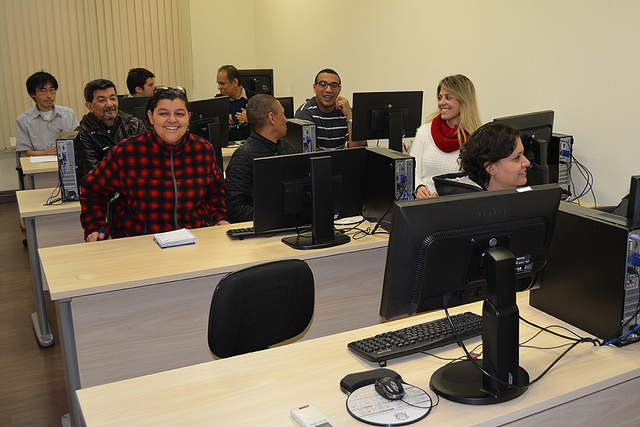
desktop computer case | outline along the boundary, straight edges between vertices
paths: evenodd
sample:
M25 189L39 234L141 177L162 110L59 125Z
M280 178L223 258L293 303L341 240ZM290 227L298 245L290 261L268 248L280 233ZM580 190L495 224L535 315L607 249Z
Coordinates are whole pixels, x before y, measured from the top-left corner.
M530 305L602 339L606 339L637 311L639 302L640 243L639 230L632 230L626 218L561 201L547 263L539 288L530 291ZM620 336L632 329L640 320L637 315L616 336Z
M550 142L548 155L549 173L549 181L554 182L559 184L563 191L562 198L564 200L571 196L571 191L570 187L571 181L572 147L573 149L573 136L557 133L553 133Z
M391 220L391 209L395 200L405 200L411 197L414 189L415 160L412 156L382 147L366 147L365 185L363 201L363 217L379 220L386 214L385 220Z
M315 123L302 119L292 118L287 120L287 133L285 137L295 148L297 152L301 152L303 153L317 151L316 138L316 127Z
M80 193L80 181L77 175L77 168L75 143L78 133L77 131L60 131L56 139L56 143L58 162L58 172L59 184L61 192L62 201L78 201Z

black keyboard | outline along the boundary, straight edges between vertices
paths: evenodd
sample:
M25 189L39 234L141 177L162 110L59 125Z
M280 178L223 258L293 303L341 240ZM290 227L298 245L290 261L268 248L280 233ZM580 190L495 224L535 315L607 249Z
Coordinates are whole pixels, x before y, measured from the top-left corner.
M412 354L443 346L458 341L448 318L443 318L394 331L387 332L368 338L349 343L348 348L364 359L378 363L384 366L387 360ZM451 316L453 322L461 339L473 337L482 334L482 316L469 312L465 312Z
M232 239L242 240L246 238L261 237L270 237L282 233L295 233L298 229L295 227L281 229L264 233L256 233L253 227L246 227L244 228L230 229L226 231L226 234ZM303 231L307 229L303 228L299 230Z

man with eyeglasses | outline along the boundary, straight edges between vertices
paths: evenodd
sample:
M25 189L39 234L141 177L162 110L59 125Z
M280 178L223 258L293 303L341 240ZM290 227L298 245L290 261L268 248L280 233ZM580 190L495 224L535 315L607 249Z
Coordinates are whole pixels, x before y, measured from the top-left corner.
M341 89L341 81L337 72L331 69L324 69L316 75L313 86L315 97L310 99L299 107L295 114L296 118L310 121L316 123L316 136L317 146L321 149L331 149L362 146L366 144L366 141L351 141L352 117L352 111L348 100L340 95Z
M86 106L89 111L82 119L76 130L79 131L77 148L78 176L84 177L103 159L111 148L123 140L147 131L144 123L130 114L119 111L116 87L114 83L106 79L95 79L86 84L84 91Z
M78 125L78 121L73 110L67 107L55 105L58 83L55 77L49 73L41 71L33 74L26 81L27 91L35 103L34 107L20 114L16 120L17 125L16 144L16 151L28 156L56 155L55 141L60 130L69 131L75 129Z

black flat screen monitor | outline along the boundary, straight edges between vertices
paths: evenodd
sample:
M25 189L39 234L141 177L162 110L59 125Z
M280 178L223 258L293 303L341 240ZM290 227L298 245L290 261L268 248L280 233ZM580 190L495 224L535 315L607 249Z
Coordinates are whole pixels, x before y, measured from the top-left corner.
M467 360L449 365L458 367L435 372L430 386L441 396L461 403L480 404L495 403L513 398L525 391L528 384L528 374L518 365L518 309L516 303L516 291L531 288L545 264L561 194L561 188L553 183L541 186L447 196L433 199L395 202L384 279L380 315L388 319L467 303L484 299L483 314L483 368L493 376L483 375L474 362ZM456 376L470 379L468 384L464 381L452 384L447 380Z
M228 140L229 128L228 124L229 110L229 97L217 97L209 99L193 101L189 103L191 111L191 117L189 127L189 131L194 134L198 135L210 142L213 146L216 153L216 162L219 168L223 171L223 160L221 147L228 147Z
M366 148L353 148L340 150L305 153L260 158L254 159L254 195L253 200L254 208L253 225L256 233L263 233L298 227L312 226L312 236L303 236L310 241L284 241L292 246L303 249L319 248L323 240L330 241L335 235L341 240L340 233L334 233L334 219L361 215L363 202Z
M549 183L549 155L553 124L554 112L550 110L535 112L494 119L494 122L499 122L507 124L519 130L520 131L525 155L532 165L527 171L527 184L532 185L545 184ZM556 164L559 159L555 159Z
M414 136L421 123L423 95L423 91L408 91L404 92L381 92L353 93L353 113L352 140L362 140L389 139L389 148L396 151L402 152L402 138Z
M240 77L240 84L246 89L248 89L257 93L274 95L274 88L273 69L245 69L243 70L238 70Z
M123 97L118 99L118 109L134 116L136 112L136 108L142 108L146 111L146 105L150 97Z
M280 102L284 109L284 114L287 119L294 118L295 111L294 106L294 98L292 97L277 97L278 101Z

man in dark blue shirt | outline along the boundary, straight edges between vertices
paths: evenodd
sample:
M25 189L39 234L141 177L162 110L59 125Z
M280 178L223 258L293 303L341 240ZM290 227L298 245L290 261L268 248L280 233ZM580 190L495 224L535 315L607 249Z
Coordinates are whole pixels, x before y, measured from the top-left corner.
M230 99L229 124L229 141L238 141L245 140L249 135L250 131L246 111L247 101L257 93L242 87L239 80L240 76L238 70L232 65L225 65L219 68L217 75L217 79L219 94L216 96L228 96Z

